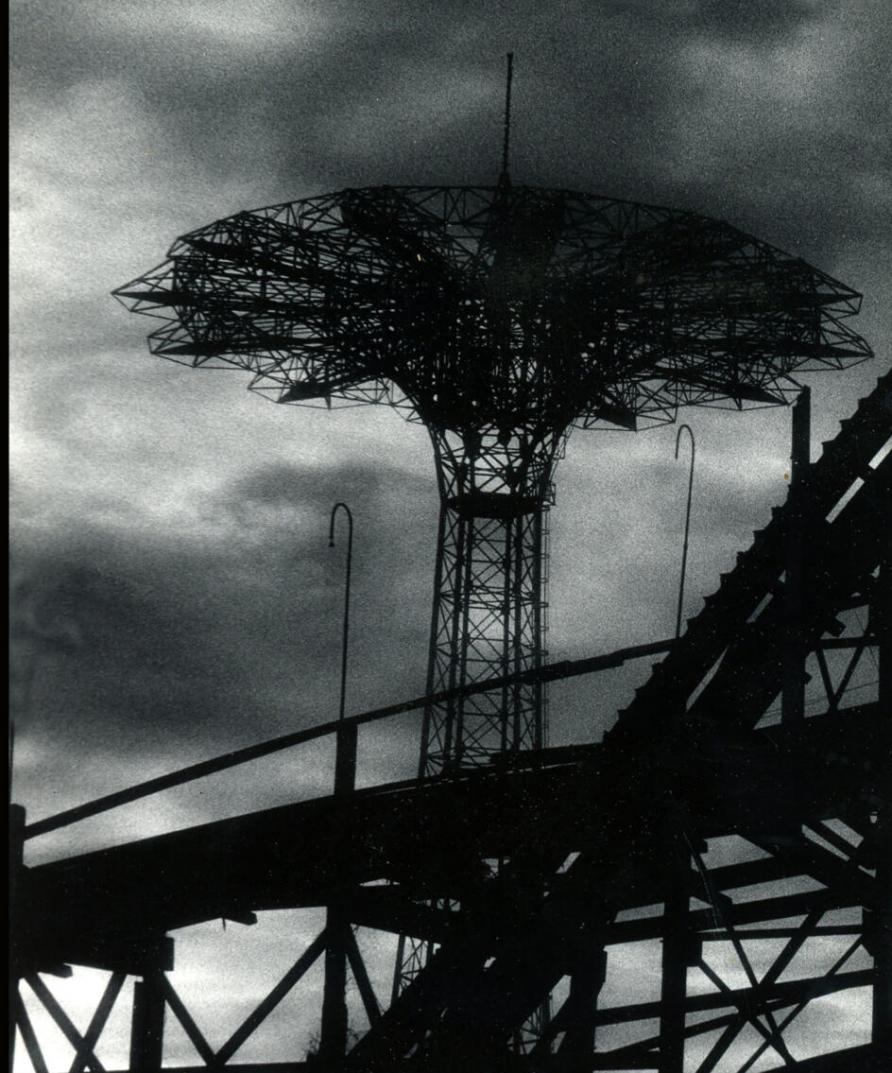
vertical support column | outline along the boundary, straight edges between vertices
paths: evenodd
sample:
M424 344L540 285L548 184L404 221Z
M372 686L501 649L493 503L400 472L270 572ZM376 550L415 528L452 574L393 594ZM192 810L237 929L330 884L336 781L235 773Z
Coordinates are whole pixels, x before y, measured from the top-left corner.
M12 1072L14 1060L21 967L17 944L21 931L16 918L20 905L23 865L24 831L26 819L26 811L23 806L13 803L10 807L10 839L9 843L10 867L10 938L11 942L8 965L8 1069Z
M165 994L163 984L163 968L152 968L144 973L143 978L134 983L131 1029L130 1066L131 1073L158 1073L162 1070L163 1058L165 1007Z
M660 1012L660 1073L683 1073L684 1062L686 989L689 947L689 913L690 861L686 843L680 832L670 830L667 835L666 892L664 897L662 962Z
M428 693L459 689L489 678L523 673L541 666L543 622L543 516L561 432L534 438L526 430L492 429L455 431L429 426L435 457L441 504L427 681ZM429 704L424 712L419 777L431 777L489 764L493 754L520 753L543 747L543 684L515 681L501 689ZM402 936L398 947L393 989L395 999L425 965L430 949L429 942Z
M892 553L881 565L871 616L879 647L879 710L882 721L881 731L880 768L877 781L882 797L877 816L877 907L870 921L872 932L870 945L875 967L872 1020L875 1073L892 1068L892 803L890 799L892 776Z
M431 430L437 466L441 513L428 683L435 689L456 689L488 678L522 673L540 666L542 649L542 518L556 446L550 439L520 448L518 437L493 433L457 435ZM421 773L427 776L488 764L492 754L529 751L542 745L542 684L517 681L500 691L459 697L430 706L425 715Z
M346 987L346 953L344 937L345 922L340 908L334 905L329 907L327 915L325 965L325 974L319 1055L326 1068L333 1069L343 1060L346 1051L348 1019L345 997Z
M785 563L784 610L785 623L783 657L782 720L786 722L804 718L805 702L805 666L806 651L802 631L804 580L803 554L806 523L805 497L807 493L805 474L810 462L810 389L805 387L793 405L790 486Z
M511 575L511 565L514 555L515 529L520 520L508 519L504 528L504 551L501 563L501 573L505 581L503 588L501 615L502 639L501 638L502 663L507 674L512 665L512 634L510 614L511 606L511 590L508 580ZM514 683L513 687L506 684L501 689L499 702L503 712L518 709L518 684ZM500 748L503 753L509 748L508 721L504 718Z
M545 585L546 563L546 553L544 543L544 536L547 524L547 510L544 504L534 517L532 579L533 601L533 628L532 632L534 647L532 662L534 668L540 669L542 665L545 636L545 626L543 618L543 609L546 599ZM533 704L537 717L534 724L533 748L538 751L546 746L548 731L547 725L545 688L541 680L533 684Z
M336 748L334 793L339 796L352 793L355 787L357 756L357 748L358 728L354 723L339 727L336 736Z
M445 554L447 526L447 508L441 495L438 523L438 530L432 606L431 611L426 688L428 697L442 687L442 673L439 668L438 651L441 609L443 602L442 594L444 581ZM427 773L428 755L431 750L432 717L433 711L431 705L426 704L423 713L418 774L421 779Z
M524 606L527 558L528 532L532 518L519 514L515 519L514 534L514 553L504 581L506 590L510 590L513 609L513 656L511 664L499 670L503 674L519 674L532 666L525 643L535 645L536 641L525 628L525 614L529 609ZM508 747L510 751L516 752L522 749L525 733L538 722L538 712L530 704L530 686L522 687L519 682L515 684L515 697L511 714L511 730ZM533 737L537 736L533 729Z
M458 630L454 635L451 663L455 671L454 686L465 686L469 680L469 657L471 653L470 618L476 548L479 538L477 517L469 512L462 520L460 531L463 537L458 558L462 568L457 573L458 583L455 622ZM454 702L454 732L450 743L451 749L444 758L444 768L457 770L469 764L466 720L474 721L477 699L459 695Z
M568 1000L572 1008L571 1020L560 1048L562 1058L566 1055L568 1062L561 1062L561 1068L571 1073L589 1073L595 1046L595 1028L597 999L606 977L606 951L586 937L576 966L571 974Z

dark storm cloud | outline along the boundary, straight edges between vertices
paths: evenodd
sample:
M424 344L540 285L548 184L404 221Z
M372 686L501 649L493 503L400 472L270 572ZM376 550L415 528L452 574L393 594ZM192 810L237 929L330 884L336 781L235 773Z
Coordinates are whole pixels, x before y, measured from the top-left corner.
M68 805L118 787L129 763L142 764L142 772L161 770L336 716L346 530L340 517L334 550L327 547L329 511L336 499L347 499L356 517L348 710L357 711L423 691L432 543L419 547L406 540L401 516L413 511L435 529L436 503L430 488L383 464L322 471L280 466L248 473L203 507L217 537L191 547L174 531L147 539L93 526L34 543L26 525L13 531L13 619L20 624L19 656L30 655L35 672L30 692L30 711L19 713L18 748L23 759L36 749L44 759L36 771L26 771L16 793L27 802L50 778ZM52 757L42 755L51 740Z
M889 26L881 4L761 3L703 0L671 4L662 3L441 5L426 7L382 2L358 5L192 4L187 15L167 4L151 19L135 7L88 3L68 6L68 20L49 17L59 5L19 4L14 21L21 98L59 102L79 84L105 82L110 93L126 85L157 135L153 151L168 158L196 159L222 181L250 172L257 131L263 132L262 163L270 198L303 196L335 186L383 182L492 182L499 166L502 51L517 50L514 150L516 178L660 202L674 202L725 216L831 265L840 246L876 231L881 203L876 180L889 172L888 139L878 136L885 100L882 87ZM209 218L242 206L221 202L207 207Z
M701 0L689 8L688 25L716 38L731 41L771 41L787 36L803 25L817 20L821 14L831 7L829 3L812 0L786 0L782 3L777 3L772 0Z

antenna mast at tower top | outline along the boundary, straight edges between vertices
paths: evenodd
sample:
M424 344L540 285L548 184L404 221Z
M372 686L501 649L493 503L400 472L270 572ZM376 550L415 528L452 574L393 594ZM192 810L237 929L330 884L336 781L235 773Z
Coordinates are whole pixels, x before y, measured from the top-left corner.
M498 188L382 187L349 190L234 215L183 236L171 248L168 261L115 291L128 307L166 321L150 338L153 352L194 366L240 366L253 375L252 386L284 403L384 402L405 410L431 429L442 513L428 669L430 694L537 668L544 658L545 517L552 500L552 476L568 430L605 424L630 430L674 418L681 405L785 404L797 369L841 368L870 356L870 348L844 322L857 312L859 295L844 285L723 222L680 211L563 190L511 184L508 177L513 53L508 53L502 172ZM422 731L423 772L430 775L489 764L492 754L538 751L544 743L543 685L517 681L517 685L431 705Z
M510 180L508 171L509 155L511 108L511 95L513 72L513 52L508 52L507 57L507 66L504 123L503 146L501 172L499 180L500 185L510 185Z

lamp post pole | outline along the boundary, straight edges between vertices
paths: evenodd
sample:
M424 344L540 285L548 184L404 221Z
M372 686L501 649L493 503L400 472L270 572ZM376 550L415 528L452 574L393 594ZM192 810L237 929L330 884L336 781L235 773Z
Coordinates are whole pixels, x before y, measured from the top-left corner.
M342 906L334 897L327 907L325 969L319 1054L328 1069L336 1068L343 1060L347 1045L348 1017L346 1002L347 947L349 940L350 924ZM348 522L348 530L343 617L338 726L336 741L334 792L336 797L350 794L355 786L357 742L356 725L344 725L348 651L353 532L353 516L346 504L339 502L332 508L329 527L329 548L334 548L335 519L339 510L343 510Z
M337 502L331 510L329 529L329 548L334 548L335 519L340 508L346 516L348 525L348 536L345 575L344 606L342 630L341 669L338 720L343 722L345 715L346 681L347 677L353 534L353 516L348 506L342 502ZM336 795L352 792L355 784L357 740L357 728L352 725L348 727L341 727L338 732L334 791Z
M695 442L692 430L687 424L682 424L678 429L675 447L675 459L678 460L680 441L682 432L687 430L690 438L691 452L687 496L681 571L678 597L675 638L680 637L682 620L684 591L689 542L689 536L692 496L695 458Z

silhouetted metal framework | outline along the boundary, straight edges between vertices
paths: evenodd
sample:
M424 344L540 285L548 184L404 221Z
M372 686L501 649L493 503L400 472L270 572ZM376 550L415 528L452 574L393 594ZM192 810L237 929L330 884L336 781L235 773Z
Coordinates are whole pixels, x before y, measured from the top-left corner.
M801 1073L886 1073L892 1066L892 421L892 373L886 373L814 464L808 462L807 400L797 404L792 490L677 640L530 673L526 677L561 677L669 648L601 743L527 753L522 762L507 762L288 805L30 868L13 863L19 915L14 927L13 974L26 982L13 1008L20 1039L37 1073L47 1069L29 1006L42 1005L72 1045L72 1071L102 1070L95 1047L128 977L134 975L131 1071L153 1073L163 1067L165 1018L177 1020L196 1051L195 1070L384 1072L609 1070L708 1073L794 1066ZM225 1043L212 1048L172 983L172 929L220 916L249 924L255 911L335 903L350 926L336 936L323 929ZM345 951L368 1026L344 1058L240 1067L238 1051L333 942ZM365 929L413 936L434 946L435 953L387 1008L370 981L358 942ZM338 728L328 723L111 796L101 803L25 826L21 809L14 809L13 848L91 812ZM88 1027L76 1028L42 975L63 972L66 962L105 969L108 983ZM630 996L613 974L643 944L659 949L655 991ZM509 1042L547 994L555 995L555 1016L526 1054L513 1052ZM346 720L354 728L403 709L395 706Z
M843 324L861 301L855 292L804 263L721 222L693 214L564 191L511 184L506 175L496 188L358 188L235 215L181 237L160 267L114 292L130 309L168 321L149 338L153 353L196 367L240 367L253 374L252 388L284 403L388 403L427 425L432 439L441 501L427 684L428 694L541 667L544 653L547 520L553 470L570 428L603 425L629 429L673 419L679 405L768 405L786 403L797 389L794 371L843 366L870 356L868 345ZM502 691L463 695L426 709L419 775L487 764L494 751L516 754L544 747L547 729L543 686L518 678ZM396 971L397 989L412 978L429 951L410 942Z
M678 405L768 405L786 402L798 388L791 376L797 370L842 367L869 356L869 348L843 322L858 309L859 295L830 277L720 221L685 212L505 181L492 188L440 187L354 189L234 215L182 236L163 265L114 292L129 308L167 322L149 337L153 353L197 367L239 367L253 374L252 387L282 403L388 403L429 428L434 447L441 504L428 685L429 693L537 667L543 658L546 517L553 469L569 428L601 425L631 429L673 419ZM467 697L428 709L420 773L485 764L492 752L539 749L545 741L542 687L518 683L500 693Z

